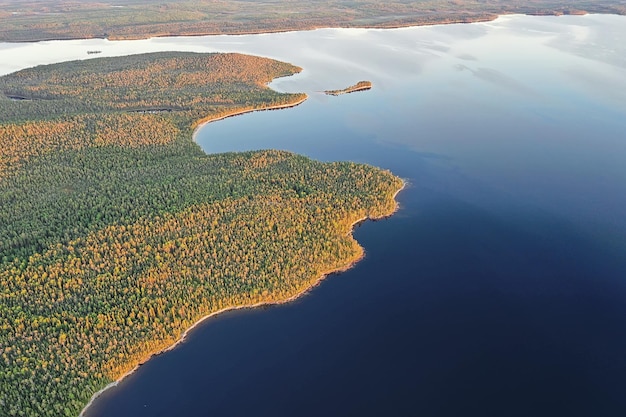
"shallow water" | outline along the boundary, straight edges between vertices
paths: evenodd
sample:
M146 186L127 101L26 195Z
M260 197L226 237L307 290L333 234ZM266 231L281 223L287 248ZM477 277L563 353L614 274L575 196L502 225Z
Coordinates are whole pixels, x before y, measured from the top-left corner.
M294 304L251 311L232 312L203 324L178 348L154 359L98 400L86 416L372 415L481 416L620 416L626 413L626 177L626 17L593 15L560 17L508 16L489 23L382 30L323 30L262 35L155 39L143 41L109 42L100 40L49 42L38 60L86 58L86 49L102 50L101 56L160 50L237 51L283 59L305 68L299 75L274 81L272 86L282 91L307 92L310 100L293 109L248 114L204 126L196 140L208 152L266 148L286 149L324 160L354 160L388 168L411 183L399 196L401 210L390 219L360 226L354 234L368 254L353 270L330 278ZM0 46L0 62L16 63L20 56L32 56L40 44ZM372 80L373 90L336 97L324 96L319 90L343 88L360 80Z

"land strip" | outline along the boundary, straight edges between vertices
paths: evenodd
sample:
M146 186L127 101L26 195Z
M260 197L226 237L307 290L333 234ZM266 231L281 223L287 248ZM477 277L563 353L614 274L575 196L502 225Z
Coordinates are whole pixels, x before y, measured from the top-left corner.
M496 19L497 15L514 14L551 15L597 13L626 14L626 0L485 0L479 1L459 0L443 1L435 0L393 1L361 0L357 2L345 0L329 0L322 3L303 0L271 0L260 2L249 0L177 0L166 3L154 0L114 0L77 2L68 0L0 0L0 42L23 42L56 39L98 38L119 39L134 39L164 36L259 33L283 31L304 30L326 27L388 28L421 25L485 21Z
M343 94L347 94L355 92L360 91L368 90L372 88L372 83L369 81L360 81L355 84L346 88L338 90L327 90L323 92L328 95L338 96Z

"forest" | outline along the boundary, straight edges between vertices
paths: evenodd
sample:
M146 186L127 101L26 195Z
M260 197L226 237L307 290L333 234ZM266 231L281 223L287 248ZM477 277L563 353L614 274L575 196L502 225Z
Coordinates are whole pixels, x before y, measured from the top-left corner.
M376 0L327 0L322 2L299 0L270 0L259 2L252 0L177 0L165 2L153 0L88 0L79 2L67 0L0 0L0 41L18 42L54 39L84 38L132 39L174 35L237 34L311 29L323 27L392 27L491 20L502 14L533 14L550 15L596 13L626 14L626 0L447 0L394 0L383 2Z
M347 266L362 257L362 249L350 234L353 222L390 215L396 208L394 197L403 182L386 170L349 162L323 163L283 151L271 150L207 155L190 138L199 121L242 110L263 108L302 101L304 94L279 94L265 86L271 79L300 72L299 67L263 58L230 54L157 53L116 58L100 58L31 68L0 78L0 344L0 407L3 416L77 416L93 394L174 342L198 319L224 308L281 301L300 293L327 273Z

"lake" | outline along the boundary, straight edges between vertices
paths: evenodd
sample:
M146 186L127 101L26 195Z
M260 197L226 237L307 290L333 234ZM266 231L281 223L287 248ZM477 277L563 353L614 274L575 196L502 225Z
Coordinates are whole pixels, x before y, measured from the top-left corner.
M229 313L201 324L178 348L154 358L116 387L104 393L88 411L86 417L226 416L259 415L286 416L354 415L449 416L626 416L626 88L626 17L590 15L555 17L506 16L489 23L408 28L390 30L334 29L259 35L190 37L113 42L101 40L57 41L28 44L0 44L0 74L32 65L87 57L86 50L101 50L99 57L164 50L245 52L279 59L304 67L303 73L271 83L279 91L306 92L310 99L294 109L250 113L203 126L196 139L207 152L273 148L285 149L323 160L353 160L383 167L408 180L409 186L398 197L402 209L389 219L365 223L354 231L367 257L350 271L331 277L293 304ZM374 82L372 90L333 98L319 91L346 87L362 79Z

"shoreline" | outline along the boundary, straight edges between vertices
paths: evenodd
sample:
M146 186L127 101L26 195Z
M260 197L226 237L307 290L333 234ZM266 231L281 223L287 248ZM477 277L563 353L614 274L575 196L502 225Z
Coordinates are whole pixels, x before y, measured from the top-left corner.
M108 37L96 36L83 37L78 36L74 37L70 35L63 37L44 37L28 40L24 39L20 40L0 40L0 43L14 44L77 40L99 39L113 42L120 41L145 40L167 37L186 37L219 36L223 35L232 36L238 36L268 34L308 31L312 31L320 29L379 29L383 30L425 26L447 25L454 24L465 24L491 22L502 16L512 15L508 13L503 13L498 15L470 20L459 19L459 20L408 23L404 24L394 23L377 25L345 26L322 25L318 26L307 26L300 28L272 29L253 31L229 32L207 31L209 32L175 33L147 34L143 36L139 35L135 36L112 36ZM561 16L558 14L547 14L547 16Z
M206 118L201 120L193 126L192 140L195 144L197 134L201 128L210 123L237 116L244 114L263 111L284 109L296 107L306 101L309 97L305 93L304 97L298 100L291 103L281 104L266 107L245 109L235 110L226 114L218 116L209 116Z
M253 35L309 31L321 29L378 29L383 30L427 26L480 23L491 22L503 16L521 15L526 16L576 16L594 14L604 14L623 15L616 12L589 11L583 10L568 13L561 11L548 9L544 11L528 12L509 12L495 13L491 15L447 20L443 18L438 21L418 21L402 23L393 22L377 24L351 25L338 25L326 24L306 26L299 28L269 28L265 30L257 30L233 32L223 31L190 32L142 34L125 36L81 36L75 35L42 37L34 39L0 40L0 43L12 44L75 40L99 39L111 41L146 40L167 37L192 37L225 35L232 36ZM195 22L187 22L192 24Z
M79 413L78 417L85 417L85 413L102 394L111 388L115 387L126 378L136 372L143 365L153 358L174 349L179 345L185 342L189 334L205 321L224 313L232 311L256 309L260 307L278 306L293 302L306 295L331 275L338 274L347 271L352 268L366 256L364 251L359 257L350 261L345 265L337 268L322 272L312 283L301 291L287 298L270 302L261 302L252 304L227 307L211 313L202 317L195 322L181 334L179 338L171 345L157 352L151 354L129 371L93 394L88 402ZM391 213L376 217L364 216L354 221L349 228L348 235L352 235L356 226L368 220L374 221L384 219L390 217L400 209L400 205L396 200L397 195L407 187L409 181L401 179L402 183L401 187L395 191L392 197L395 203L394 209ZM234 116L234 114L209 121L203 123L202 125L228 117ZM238 114L248 113L256 110L250 110ZM307 99L305 98L298 104Z

